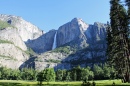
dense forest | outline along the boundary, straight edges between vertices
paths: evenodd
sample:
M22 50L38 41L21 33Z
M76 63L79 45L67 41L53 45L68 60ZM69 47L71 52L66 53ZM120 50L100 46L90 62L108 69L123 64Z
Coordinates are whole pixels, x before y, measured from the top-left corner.
M79 66L72 68L74 69L68 70L60 70L60 69L56 71L55 72L53 68L47 68L41 71L38 71L31 68L24 68L20 70L9 69L5 67L0 67L0 79L7 80L24 80L41 81L76 81L93 80L97 80L112 79L119 78L121 77L117 75L115 69L112 67L110 67L106 64L101 64L99 65L94 65L94 67L92 68L88 67L84 68L82 68Z

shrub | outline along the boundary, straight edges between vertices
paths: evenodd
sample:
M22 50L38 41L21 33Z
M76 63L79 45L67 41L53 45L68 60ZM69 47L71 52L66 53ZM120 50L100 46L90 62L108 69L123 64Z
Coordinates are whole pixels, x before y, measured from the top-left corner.
M47 62L56 63L60 63L61 61L60 60L50 59L45 61Z
M71 52L70 47L71 46L64 46L62 47L56 48L56 49L52 51L54 52L59 52L63 53L70 54L70 50Z
M0 43L6 43L13 44L13 43L7 40L1 40L0 38Z
M5 22L1 20L0 21L0 30L5 29L7 27L14 27L12 26L6 22Z

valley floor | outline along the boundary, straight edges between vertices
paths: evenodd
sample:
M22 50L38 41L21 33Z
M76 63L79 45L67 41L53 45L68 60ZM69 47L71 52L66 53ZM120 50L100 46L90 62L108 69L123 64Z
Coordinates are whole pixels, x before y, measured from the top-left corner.
M33 81L28 81L14 80L0 80L0 86L39 86L38 83L39 82ZM112 86L113 82L116 84L113 86L130 86L130 83L121 83L121 80L97 80L96 82L95 80L96 86ZM83 83L79 81L80 82L43 82L43 86L83 86L81 84ZM92 83L92 81L89 82ZM86 84L85 86L87 86Z

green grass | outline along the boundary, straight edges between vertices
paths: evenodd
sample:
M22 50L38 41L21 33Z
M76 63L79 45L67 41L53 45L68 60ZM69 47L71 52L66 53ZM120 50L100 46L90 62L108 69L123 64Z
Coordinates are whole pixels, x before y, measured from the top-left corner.
M71 52L70 47L71 46L61 46L63 47L59 47L51 51L54 52L58 52L63 53L70 54L70 50Z
M37 84L39 83L35 81L28 81L14 80L0 80L0 86L39 86ZM97 80L96 82L95 80L96 86L112 86L112 83L115 82L115 86L130 86L130 83L121 83L121 80ZM43 86L81 86L82 82L80 81L76 81L78 82L43 82ZM92 81L89 82L92 83Z
M0 30L5 29L7 27L14 27L12 26L6 22L5 22L1 20L0 21Z
M0 43L4 43L13 44L11 41L5 40L1 40L0 38Z
M61 61L60 60L50 59L45 61L47 62L56 63L60 63Z

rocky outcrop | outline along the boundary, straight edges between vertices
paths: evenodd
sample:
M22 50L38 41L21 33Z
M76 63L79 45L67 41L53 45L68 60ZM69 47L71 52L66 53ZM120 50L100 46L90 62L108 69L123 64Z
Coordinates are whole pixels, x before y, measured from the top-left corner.
M4 57L4 55L6 59L6 57L12 60L17 60L15 61L19 60L17 61L23 61L23 62L27 60L28 58L28 56L25 52L18 48L13 44L5 43L1 43L0 46L0 55Z
M63 48L67 46L65 46L61 48L62 49L56 48L56 49L48 52L42 53L44 54L39 55L34 59L33 64L34 65L28 65L31 67L35 68L37 70L42 70L46 68L54 68L55 70L62 69L70 69L76 66L80 65L82 67L90 66L91 68L94 64L98 64L103 63L106 61L106 44L105 40L104 42L97 42L97 44L93 45L88 45L90 46L81 50L77 50L76 52L73 52L69 47L67 51L70 53L66 53L66 48ZM28 63L27 63L25 67L27 67ZM59 49L59 51L57 50L58 49Z
M71 22L67 23L60 27L59 28L57 31L57 41L56 39L57 48L51 51L47 52L44 53L40 55L36 58L35 59L34 64L35 64L34 68L40 70L41 70L48 67L53 67L56 69L54 70L61 69L70 69L74 67L75 66L79 65L83 67L89 66L93 66L93 64L104 63L104 62L106 58L106 54L105 52L107 47L106 44L106 25L101 23L95 22L94 25L90 25L85 23L82 19L74 18Z
M84 22L83 21L82 19L74 18L72 21L60 27L59 27L57 35L57 46L60 46L69 42L76 40L77 41L76 44L82 47L82 45L86 45L86 41L84 40L87 40L85 35L84 32L88 27L89 25Z
M78 49L82 49L89 46L90 44L95 43L99 40L105 40L106 31L105 28L106 28L105 24L100 24L102 23L95 22L94 25L90 25L85 23L82 19L78 18L75 18L73 19L69 22L59 27L60 28L56 31L57 30L52 30L48 32L40 37L34 40L28 40L28 42L26 43L28 47L32 48L35 52L40 53L42 53L53 49L53 43L55 43L55 47L58 47L66 44L76 48ZM55 35L56 33L56 37Z
M25 44L18 33L17 29L12 27L8 27L2 30L0 30L0 40L6 40L11 42L16 46L20 48L25 51L27 50L27 48ZM5 36L5 34L6 34L6 35Z
M0 64L1 66L5 66L9 68L16 69L18 69L29 57L29 55L24 52L28 49L27 48L25 44L22 40L18 33L17 29L13 27L8 27L6 28L5 28L1 30L0 31Z
M29 41L25 44L29 47L32 48L35 52L40 53L46 52L47 51L52 50L54 39L56 32L56 30L52 30L44 34L38 38L34 40L27 40Z
M66 24L60 27L59 28L56 32L56 30L52 30L48 32L40 37L34 40L30 40L26 43L28 47L32 48L35 52L40 53L42 53L53 49L53 45L54 47L53 43L55 43L55 47L58 47L63 45L67 43L70 43L70 45L75 46L80 49L81 49L88 46L88 44L86 42L87 39L85 35L85 31L89 26L89 25L84 23L82 19L75 18L70 22L69 22ZM56 33L56 37L55 35Z
M56 66L60 63L61 63L61 61L67 57L67 54L63 53L55 52L50 51L48 52L47 52L38 56L35 60L35 69L40 70L41 70L45 68L49 68L47 67L52 68ZM43 65L43 63L44 63L44 64Z
M12 25L12 26L17 28L18 30L19 35L21 36L22 40L26 42L28 39L33 40L31 39L36 39L37 38L43 34L43 31L42 31L37 27L29 22L28 22L24 20L20 17L11 15L7 15L1 14L0 16L0 20L5 21Z
M91 66L95 63L97 63L104 62L106 57L105 56L105 52L107 47L106 44L106 25L101 23L96 22L92 25L90 24L86 24L83 20L79 18L75 18L73 19L69 22L59 27L58 30L52 30L44 34L43 35L43 31L40 30L35 26L19 17L10 15L0 15L0 19L1 21L5 21L12 26L8 27L7 27L0 30L0 64L4 66L6 66L10 68L15 69L26 67L32 67L38 70L42 70L42 69L50 67L54 67L56 69L54 70L61 69L70 69L74 67L75 66L79 65L83 67L87 66L87 65ZM29 56L24 52L27 50L27 46L28 47L34 50L39 55L33 56L30 59Z

